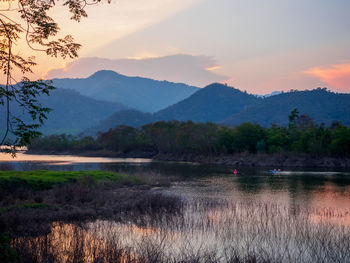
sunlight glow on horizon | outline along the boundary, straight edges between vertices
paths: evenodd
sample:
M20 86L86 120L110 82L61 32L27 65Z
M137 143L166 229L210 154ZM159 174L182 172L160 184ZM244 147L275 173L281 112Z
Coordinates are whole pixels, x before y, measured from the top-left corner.
M303 73L316 77L341 91L350 92L350 64L339 64L337 65L330 65L332 66L326 68L320 67L316 67L306 71Z
M186 54L194 57L209 56L216 62L207 64L197 61L198 64L188 64L188 74L200 69L213 75L207 79L215 79L220 82L256 94L265 94L276 90L311 89L326 85L331 89L350 93L349 76L347 69L336 65L348 65L350 60L350 18L346 11L350 6L350 2L343 0L332 2L325 0L311 0L307 2L303 0L287 1L272 0L267 4L257 0L246 2L235 0L117 0L110 4L102 3L96 6L88 7L88 17L79 23L70 20L66 8L57 5L52 13L64 34L71 34L83 47L79 53L82 59L94 57L116 60L138 60L141 64L151 58L161 59L168 56ZM66 60L51 58L42 53L33 53L20 42L17 51L23 54L36 56L38 65L34 68L35 74L31 75L31 79L45 77L47 73L59 69L61 76L68 76L72 75L68 66L73 60ZM181 67L188 62L172 60L173 65L167 64L157 72L151 72L147 76L146 72L121 68L114 70L157 79L164 79L163 71L177 71L176 66ZM191 84L196 83L187 78ZM198 81L202 85L206 81Z

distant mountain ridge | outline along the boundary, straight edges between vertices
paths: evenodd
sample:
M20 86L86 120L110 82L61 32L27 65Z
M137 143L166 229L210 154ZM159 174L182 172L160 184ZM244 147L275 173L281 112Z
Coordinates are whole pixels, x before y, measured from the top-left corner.
M50 96L42 96L40 102L47 107L51 108L52 110L49 114L44 126L40 129L44 134L57 133L55 134L66 133L76 134L83 131L89 127L94 123L97 123L116 112L128 109L125 106L118 103L98 100L84 96L75 91L67 89L57 89L52 91Z
M161 120L175 120L184 121L191 120L195 122L219 122L228 117L243 110L246 107L255 103L258 103L260 99L253 95L248 94L232 87L217 83L209 85L195 93L186 99L156 113L155 114L155 118Z
M48 119L44 121L44 126L38 130L45 134L57 134L64 133L77 134L85 130L94 124L116 112L127 109L128 108L118 103L102 101L90 98L82 95L75 91L67 89L57 89L50 92L50 96L42 95L39 99L40 103L45 107L52 109L52 110L48 115ZM19 116L28 123L32 123L28 114L25 114L25 111L13 102L11 109L12 114L15 116ZM4 123L4 107L0 105L0 124Z
M155 112L167 107L184 99L196 92L200 88L180 83L176 83L165 81L159 81L151 79L138 77L128 77L109 70L101 70L87 78L77 79L53 79L54 86L58 88L67 88L75 90L84 95L96 99L112 102L117 102L134 109L145 112Z
M40 100L43 106L53 109L41 130L45 134L56 133L64 133L77 134L82 132L93 135L100 131L105 131L119 125L138 127L152 122L176 120L180 121L211 122L229 126L235 126L245 122L257 123L266 127L274 123L280 125L287 125L289 115L292 109L297 108L301 114L308 114L317 124L324 123L329 124L333 121L340 121L347 125L350 125L350 94L342 94L330 92L320 88L313 90L287 92L268 97L260 98L256 96L222 84L216 83L207 86L201 89L181 84L155 81L147 79L132 77L131 83L151 83L150 86L140 84L135 89L115 83L123 83L128 82L130 78L111 71L100 71L86 79L56 79L54 85L58 86L57 90L52 91L50 96L43 96ZM126 102L129 95L134 103L139 102L142 109L146 105L148 109L160 107L161 104L156 102L168 98L162 105L170 103L169 95L177 92L185 98L162 109L153 113L143 112L131 107L126 106L120 103L97 99L90 96L124 97ZM154 98L149 98L150 94L159 94ZM99 86L103 92L97 96ZM62 86L67 86L75 89L66 89ZM91 96L81 95L81 91ZM154 87L154 82L161 86ZM14 108L19 112L24 110ZM151 90L149 95L146 90ZM0 120L0 124L5 120ZM118 90L122 90L119 94ZM175 100L179 99L179 95Z
M238 125L243 122L250 122L259 124L266 127L272 124L287 125L290 112L296 107L301 114L307 114L318 124L323 122L328 125L334 121L341 121L343 124L350 125L350 94L335 93L319 88L314 90L296 91L283 93L265 98L259 103L244 109L240 112L231 116L220 123L231 126Z
M299 109L300 114L308 114L318 124L323 122L328 125L334 121L340 121L346 125L350 125L350 94L340 94L331 92L320 88L309 91L298 91L288 92L264 98L258 98L254 95L251 95L230 87L217 83L208 86L200 90L188 98L165 109L151 115L139 112L120 111L98 125L94 127L95 131L101 130L105 131L118 125L126 125L135 127L139 127L147 123L163 120L167 121L172 120L184 121L189 120L196 122L215 122L224 125L231 126L235 126L245 122L256 123L266 127L272 124L283 125L287 125L290 112L295 108Z
M146 124L151 123L156 121L153 114L143 112L135 110L124 110L115 113L109 117L103 120L89 128L90 129L85 130L84 134L87 135L93 136L100 132L105 132L112 128L117 127L115 126L125 125L133 127L140 127Z
M129 110L125 111L121 111L102 121L97 125L87 131L87 133L91 135L99 131L105 131L118 125L124 125L136 127L139 127L145 124L158 121L168 121L172 120L185 121L190 120L196 122L214 122L218 123L232 115L241 111L246 107L258 102L261 100L254 95L248 94L232 87L218 83L214 83L205 87L182 101L153 114L143 113L139 111Z
M274 91L272 92L267 94L261 95L255 95L260 98L265 98L281 94L283 92L279 91Z

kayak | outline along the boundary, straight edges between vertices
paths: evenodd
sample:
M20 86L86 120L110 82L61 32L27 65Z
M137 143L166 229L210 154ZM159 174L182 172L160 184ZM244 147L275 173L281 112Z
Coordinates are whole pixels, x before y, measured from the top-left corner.
M269 170L270 173L274 173L274 174L278 173L282 173L282 171L273 170Z

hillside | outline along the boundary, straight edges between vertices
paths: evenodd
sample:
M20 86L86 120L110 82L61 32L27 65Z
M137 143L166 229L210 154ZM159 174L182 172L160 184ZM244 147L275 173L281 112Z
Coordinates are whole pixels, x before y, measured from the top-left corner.
M296 107L301 114L306 114L312 117L316 123L320 124L322 122L329 124L334 121L338 120L348 125L350 124L350 94L340 94L327 91L321 88L309 91L297 91L284 93L266 98L260 101L260 103L251 106L238 113L231 116L222 122L222 124L233 126L238 125L243 122L251 122L259 124L266 127L274 123L280 125L287 125L290 112Z
M172 120L184 121L191 120L195 122L218 122L240 111L245 107L262 100L253 95L250 95L225 85L215 83L201 89L186 99L165 109L153 114L143 113L139 111L131 110L121 111L100 122L99 124L86 131L85 134L94 135L99 131L106 131L119 125L125 125L135 127L139 127L148 123L165 120L165 121Z
M45 124L41 131L45 133L78 133L82 131L103 119L118 111L127 109L126 107L118 103L102 101L83 96L75 91L64 89L56 89L49 97L43 96L41 100L42 104L53 109L50 113L48 119Z
M96 99L120 103L129 107L145 112L155 112L167 107L184 99L191 95L198 90L198 88L184 84L165 81L158 81L150 79L138 77L128 77L109 70L103 70L95 73L88 78L76 79L54 79L54 85L58 88L69 88L77 91L83 95Z
M115 113L106 119L102 120L96 125L90 128L84 132L84 134L93 136L97 134L99 132L105 132L112 128L113 128L120 125L124 125L134 127L140 127L148 123L150 123L154 121L154 119L153 115L149 113L145 113L135 110L126 110Z
M46 134L50 134L69 133L74 134L79 133L103 119L118 111L127 109L126 107L118 103L109 102L96 100L82 95L75 91L66 89L57 89L52 91L50 96L44 95L39 99L42 105L52 109L48 116L48 117L40 131ZM14 115L19 116L23 119L28 121L29 120L28 116L23 115L23 110L15 105L11 108ZM0 112L4 111L3 107L0 108ZM4 117L5 115L1 113L0 117ZM0 124L4 122L4 120L0 120Z
M246 107L257 103L261 100L255 96L243 92L239 90L222 84L214 83L198 91L186 99L178 103L156 113L155 115L155 119L162 120L177 120L182 121L191 120L195 122L219 122L232 115L241 111Z

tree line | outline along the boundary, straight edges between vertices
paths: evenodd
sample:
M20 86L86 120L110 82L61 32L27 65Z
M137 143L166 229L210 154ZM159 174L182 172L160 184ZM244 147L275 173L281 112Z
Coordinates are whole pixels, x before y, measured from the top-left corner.
M145 125L140 128L136 128L125 126L118 126L104 133L100 132L97 137L64 135L52 135L35 139L29 147L32 151L61 152L68 151L72 152L105 151L116 153L125 153L146 151L156 153L177 154L191 154L211 156L223 154L230 154L246 152L251 153L265 153L270 154L286 152L293 153L302 153L323 156L350 156L350 128L338 122L333 122L328 128L324 124L316 125L308 115L300 115L296 109L290 113L288 126L271 125L268 129L254 123L244 123L235 127L222 126L212 123L202 123L171 121L167 122L161 121Z

